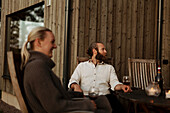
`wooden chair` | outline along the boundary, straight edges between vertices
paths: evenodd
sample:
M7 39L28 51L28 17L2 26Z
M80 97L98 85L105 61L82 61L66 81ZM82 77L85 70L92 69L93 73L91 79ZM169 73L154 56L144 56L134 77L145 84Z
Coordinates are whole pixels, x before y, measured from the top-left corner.
M28 113L28 110L22 94L21 91L17 77L14 63L13 53L14 52L10 51L8 52L7 53L7 57L9 70L12 83L13 87L15 93L20 106L20 108L22 112L23 113Z
M89 58L87 57L77 57L77 66L80 62L84 62L89 60Z
M140 89L145 89L148 85L149 82L155 81L156 71L156 60L150 59L134 59L128 58L128 62L129 76L131 79L130 85L133 87L142 88Z
M77 57L77 66L80 62L84 62L89 60L89 58L87 57ZM109 57L107 61L107 63L113 65L113 58L111 57Z
M130 81L130 86L132 87L141 88L143 90L147 87L149 82L151 82L155 81L156 71L156 60L150 59L136 59L128 58L128 66ZM145 113L150 113L143 104L139 103L134 101L134 102L129 103L128 106L128 113L129 113L132 106L135 112L136 113L138 112L138 107L143 109ZM133 103L133 107L132 105Z

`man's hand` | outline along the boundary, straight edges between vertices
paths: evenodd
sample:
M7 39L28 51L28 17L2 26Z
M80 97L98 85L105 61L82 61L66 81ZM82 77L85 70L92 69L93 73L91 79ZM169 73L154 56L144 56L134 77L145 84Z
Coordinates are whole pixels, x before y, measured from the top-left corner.
M125 92L132 92L131 88L129 87L131 86L120 84L119 84L115 86L115 90L123 90Z
M71 88L75 91L79 92L83 92L79 85L75 83L73 83L72 85L71 83Z
M91 100L91 102L94 106L95 109L97 109L96 102L95 104L94 100Z
M122 88L123 91L126 92L132 92L131 88L129 88L131 87L127 85L123 85Z

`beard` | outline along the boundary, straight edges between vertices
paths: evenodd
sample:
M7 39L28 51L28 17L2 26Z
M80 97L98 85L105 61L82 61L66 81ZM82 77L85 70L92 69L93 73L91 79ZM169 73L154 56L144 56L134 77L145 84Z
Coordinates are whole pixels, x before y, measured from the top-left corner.
M100 61L100 62L104 61L103 62L107 63L107 58L108 57L104 56L97 51L96 59Z

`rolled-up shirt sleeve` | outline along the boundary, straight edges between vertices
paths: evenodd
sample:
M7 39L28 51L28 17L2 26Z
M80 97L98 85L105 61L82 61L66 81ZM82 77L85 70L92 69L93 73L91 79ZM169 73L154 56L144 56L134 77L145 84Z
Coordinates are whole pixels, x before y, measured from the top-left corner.
M115 90L115 86L119 84L123 84L120 82L119 81L116 74L115 70L113 66L111 66L110 73L110 82L111 90L115 91L113 90Z
M68 88L71 88L71 84L75 83L79 85L80 85L81 75L81 70L80 72L81 68L80 70L80 64L79 64L74 71L69 81Z

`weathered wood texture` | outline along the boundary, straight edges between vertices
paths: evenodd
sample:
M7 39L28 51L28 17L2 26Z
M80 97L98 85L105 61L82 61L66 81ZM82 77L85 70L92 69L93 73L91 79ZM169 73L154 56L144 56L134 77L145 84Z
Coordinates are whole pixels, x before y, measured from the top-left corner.
M86 51L90 43L95 41L99 41L103 42L107 49L108 57L113 57L113 62L119 78L121 80L123 75L128 74L128 57L135 58L139 58L156 59L156 51L157 45L156 47L157 38L155 33L157 29L155 29L157 22L157 4L155 0L79 0L79 4L77 7L79 7L79 16L76 21L78 21L78 31L74 31L74 29L70 29L72 35L74 32L78 32L78 37L74 37L70 36L70 48L74 47L77 42L77 50L71 51L71 54L75 54L76 51L77 56L87 56ZM72 67L70 73L74 72L74 68L76 65L75 61L71 63ZM71 11L71 18L77 19L73 17L75 14L74 11ZM76 57L76 56L71 57L71 61L73 61L72 59ZM71 6L73 10L76 6ZM73 24L71 20L71 24Z
M69 57L68 55L69 59L69 70L74 70L76 66L77 60L77 51L79 47L77 46L78 40L78 33L79 29L78 26L79 18L78 20L79 16L78 18L79 12L79 0L70 0L70 8L71 6L70 11L70 18L69 23L70 21L69 27L70 25L69 30L70 28L69 35Z
M122 76L128 74L128 57L135 58L139 58L156 59L157 55L156 51L157 45L157 0L69 0L70 5L69 42L69 61L70 77L76 66L76 60L77 56L87 56L86 51L90 43L96 41L102 41L105 45L107 49L108 57L113 57L114 66L117 72L119 78L121 81ZM65 16L65 0L52 0L51 6L47 7L45 4L45 9L44 20L45 26L51 29L56 37L57 48L54 53L54 57L53 58L56 64L54 71L60 78L62 81L63 73L63 65L64 43ZM6 15L10 14L38 3L44 1L46 5L46 0L2 0L1 19L0 57L0 74L3 75L4 61L5 44L6 36ZM168 64L162 64L162 72L166 85L170 86L170 64L169 66L170 58L170 5L170 0L164 0L163 11L163 18L162 41L162 59L169 60ZM7 79L2 81L2 77L1 76L0 87L4 90L8 92L13 92L11 82Z
M163 21L162 30L162 58L161 56L162 62L161 62L162 64L162 73L164 80L164 86L169 86L170 88L170 0L164 0L163 7L163 19L162 23ZM162 61L167 61L168 59L168 62L164 62Z
M65 20L65 0L51 0L51 5L49 6L46 5L46 0L6 0L2 0L1 19L1 37L0 48L2 48L0 52L0 59L1 57L0 66L0 75L3 75L4 61L5 44L6 36L6 15L8 15L15 12L26 8L36 4L44 1L45 6L44 13L44 25L52 30L55 36L56 40L55 42L57 46L57 48L58 49L54 50L53 60L55 61L56 65L54 69L54 71L60 78L62 81L63 73L63 66L64 42L64 38ZM12 85L9 79L2 79L2 76L0 81L1 85L0 88L7 92L13 93L13 90ZM76 60L76 57L75 58Z

